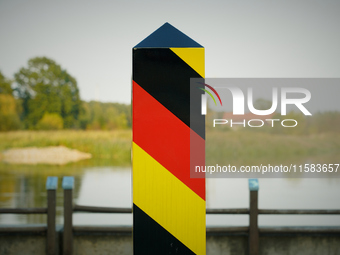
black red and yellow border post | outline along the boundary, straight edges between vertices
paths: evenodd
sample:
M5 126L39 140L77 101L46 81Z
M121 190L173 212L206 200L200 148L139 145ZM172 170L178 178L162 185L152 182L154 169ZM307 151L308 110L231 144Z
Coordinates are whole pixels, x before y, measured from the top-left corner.
M133 85L132 101L133 123L133 154L132 158L133 178L133 234L134 254L162 255L169 254L206 254L205 197L205 178L190 178L190 162L195 158L200 158L200 162L204 161L204 132L195 132L195 130L204 130L204 119L200 122L203 127L197 129L197 122L191 124L190 111L190 78L204 78L204 48L199 44L168 23L166 23L133 48ZM193 144L202 148L189 151Z

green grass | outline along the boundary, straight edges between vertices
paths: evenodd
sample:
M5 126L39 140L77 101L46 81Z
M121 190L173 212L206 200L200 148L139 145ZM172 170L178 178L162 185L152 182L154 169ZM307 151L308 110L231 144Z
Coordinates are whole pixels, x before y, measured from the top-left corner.
M278 164L305 163L306 160L319 161L316 163L339 163L340 149L340 134L331 134L301 135L302 136L294 135L270 134L268 133L245 131L230 131L228 132L218 131L208 132L206 138L206 165L213 165L217 163L222 165L229 164L235 165L254 164L258 165L272 163ZM328 162L329 160L337 162Z
M59 131L21 131L0 133L0 151L12 148L35 147L57 146L61 145L84 152L92 153L92 159L79 162L78 164L105 165L129 165L131 160L131 143L132 137L131 130L103 131L91 131L69 130L63 130Z
M258 132L244 131L215 131L211 132L207 132L206 151L206 165L221 164L231 164L235 165L271 163L281 164L288 163L303 163L311 159L320 163L339 163L340 149L340 134L320 134L305 136L271 134ZM131 152L132 134L131 130L101 131L62 130L60 131L26 131L6 132L0 133L0 152L9 148L28 147L42 147L63 145L67 147L92 154L93 158L89 160L85 160L75 163L70 163L69 166L102 166L106 165L127 166L131 165Z

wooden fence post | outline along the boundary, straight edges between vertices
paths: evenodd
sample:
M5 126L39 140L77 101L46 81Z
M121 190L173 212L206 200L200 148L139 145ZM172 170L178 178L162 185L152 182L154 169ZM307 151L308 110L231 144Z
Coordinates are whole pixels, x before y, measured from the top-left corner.
M258 255L259 253L259 240L258 219L258 196L259 184L257 179L249 179L250 202L249 219L249 255Z
M204 48L199 44L168 23L166 23L133 48L133 87L132 92L133 132L133 155L132 159L133 175L133 239L135 255L144 254L197 254L201 255L206 253L205 200L205 178L191 178L190 173L191 152L190 147L192 142L200 146L195 148L200 154L195 157L204 159L205 134L204 127L204 116L200 115L202 120L201 133L194 129L190 113L190 78L204 78ZM200 102L201 93L196 101Z
M64 177L63 178L62 187L64 190L64 221L63 242L63 255L71 255L73 252L73 224L72 220L73 206L73 201L72 203L73 195L74 181L74 177L66 176Z
M48 177L46 182L47 196L47 254L50 255L55 255L56 253L56 192L58 184L58 177Z

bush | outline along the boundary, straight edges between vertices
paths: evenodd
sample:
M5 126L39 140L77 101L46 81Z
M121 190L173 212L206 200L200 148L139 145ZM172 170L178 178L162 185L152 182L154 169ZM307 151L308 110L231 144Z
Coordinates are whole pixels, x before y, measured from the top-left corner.
M17 104L13 96L9 94L0 94L0 131L6 131L19 129L20 125L20 122L19 117L17 111Z
M61 116L59 114L55 113L45 113L41 120L37 123L36 128L39 130L59 130L63 128L63 120Z

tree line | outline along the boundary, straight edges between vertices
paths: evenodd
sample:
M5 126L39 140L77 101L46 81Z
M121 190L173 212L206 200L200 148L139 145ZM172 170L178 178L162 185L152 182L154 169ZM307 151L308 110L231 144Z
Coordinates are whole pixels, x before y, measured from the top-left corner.
M115 103L103 103L94 101L86 102L81 100L76 79L58 64L54 60L44 57L37 57L29 60L27 66L22 68L14 74L14 79L8 79L0 72L0 131L5 131L22 129L35 130L72 129L94 129L103 130L122 129L131 127L131 105Z

